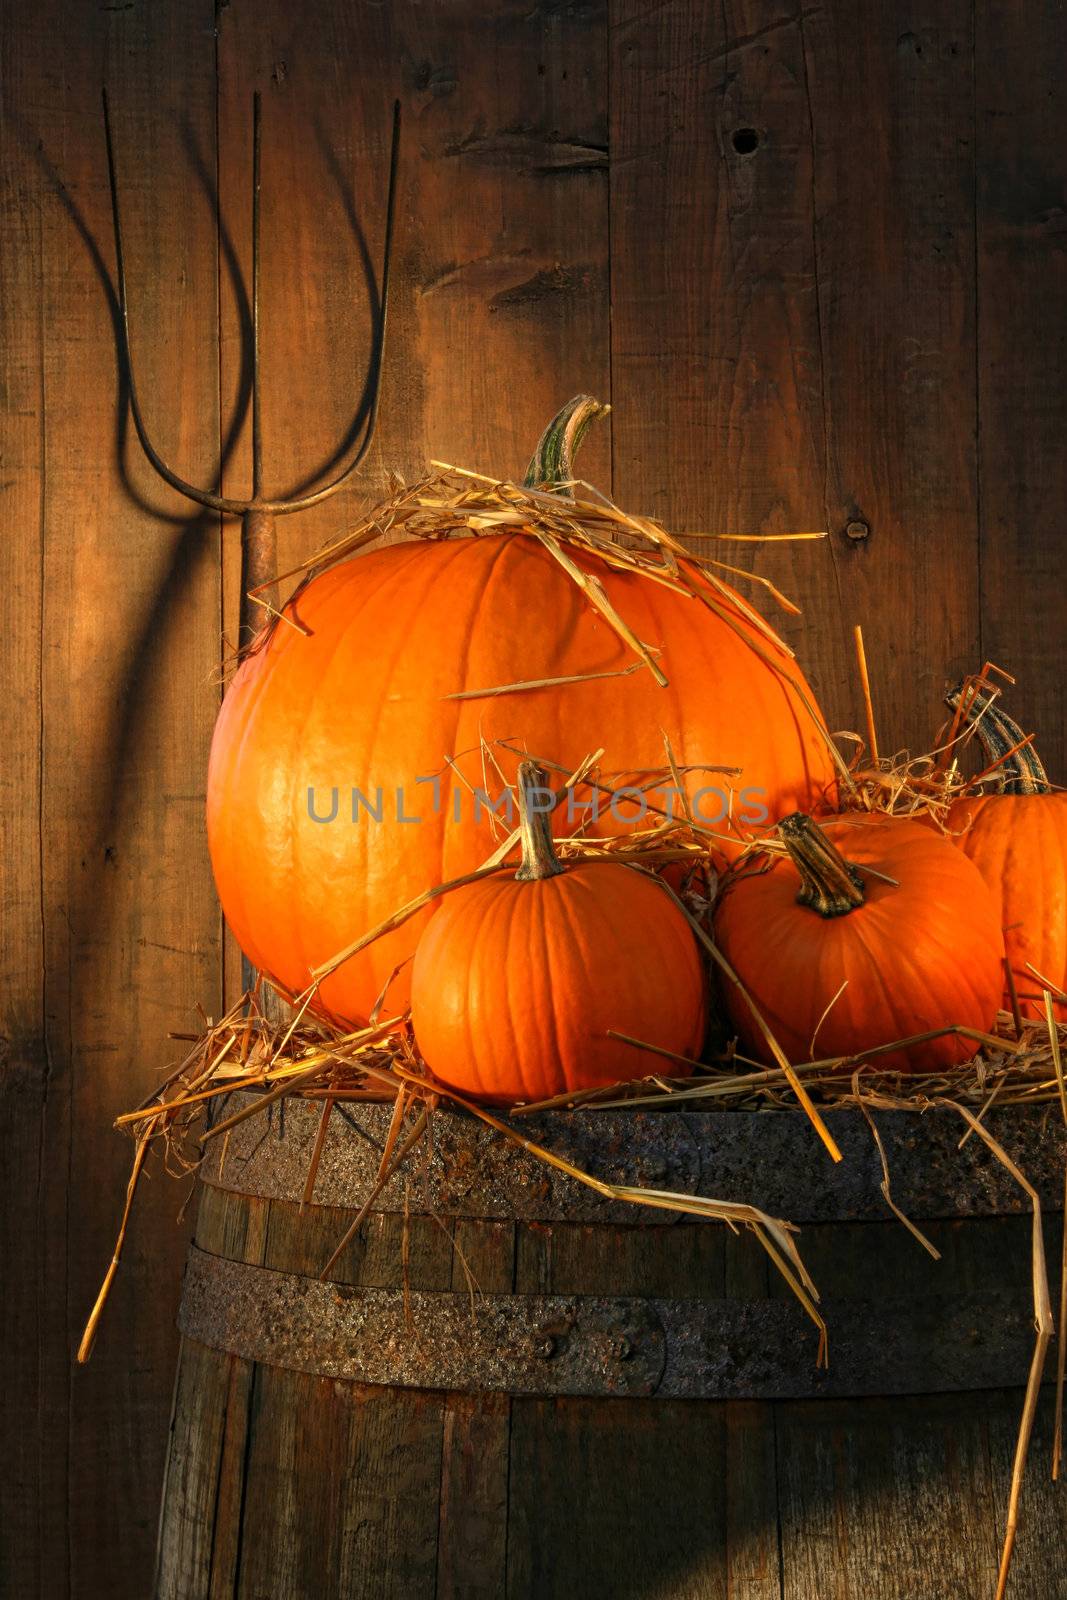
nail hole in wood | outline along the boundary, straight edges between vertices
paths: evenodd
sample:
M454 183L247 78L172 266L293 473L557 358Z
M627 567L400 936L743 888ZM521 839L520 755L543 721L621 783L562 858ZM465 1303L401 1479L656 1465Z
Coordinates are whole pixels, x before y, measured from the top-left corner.
M755 152L759 144L759 134L754 128L745 127L734 130L731 141L735 152L741 155L749 155Z

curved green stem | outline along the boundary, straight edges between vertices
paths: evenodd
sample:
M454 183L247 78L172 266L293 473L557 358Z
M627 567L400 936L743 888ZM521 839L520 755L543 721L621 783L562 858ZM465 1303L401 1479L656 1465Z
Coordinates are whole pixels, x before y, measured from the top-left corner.
M1051 786L1042 762L1019 725L1000 708L997 695L978 689L964 698L965 686L960 684L944 698L953 710L961 709L962 722L973 729L991 767L999 764L1001 773L1000 792L1007 794L1042 794L1051 792Z
M796 900L826 919L846 914L863 905L865 898L862 879L808 815L796 812L778 823L778 832L802 880Z
M526 882L542 880L562 873L566 870L555 853L551 829L552 810L534 802L535 795L541 799L551 794L547 782L547 773L533 761L526 760L519 765L517 782L522 861L515 875L517 880Z
M568 402L550 422L541 437L524 479L524 486L530 488L543 487L570 498L574 498L564 486L573 480L573 459L591 422L609 413L610 407L587 395L578 395Z

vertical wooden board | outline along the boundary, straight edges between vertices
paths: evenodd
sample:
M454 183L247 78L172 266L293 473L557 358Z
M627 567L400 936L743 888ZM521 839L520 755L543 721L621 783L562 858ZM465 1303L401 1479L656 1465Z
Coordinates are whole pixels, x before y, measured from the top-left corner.
M324 464L346 438L359 398L370 332L365 272L380 262L391 104L399 96L403 107L402 179L389 340L378 441L354 488L320 509L278 526L286 566L354 516L355 507L385 491L390 470L417 476L433 455L504 473L521 473L547 417L574 391L608 389L606 99L603 6L535 7L511 0L491 12L472 4L357 8L327 0L300 9L235 1L220 12L220 183L239 262L248 267L251 96L263 93L263 377L265 458L270 490L284 491ZM223 393L232 400L241 363L239 315L223 283ZM587 468L606 482L609 444L604 429L588 449ZM235 491L248 481L243 447L226 476ZM366 267L354 231L357 222L365 237Z
M724 1278L724 1291L726 1298L736 1300L762 1299L768 1296L770 1281L781 1276L763 1248L749 1230L743 1230L735 1234L723 1228ZM796 1242L803 1256L803 1233Z
M810 110L819 316L827 439L825 504L844 625L863 625L882 753L928 751L944 715L943 690L979 663L977 540L972 12L969 0L930 0L906 12L892 0L859 8L842 3L813 9L803 22L805 80ZM830 696L834 725L862 729L862 703L852 670ZM849 538L849 523L870 529L867 538Z
M258 1196L248 1196L203 1184L200 1188L194 1240L198 1248L210 1254L257 1265L264 1263L272 1203Z
M341 1386L352 1415L347 1457L341 1462L344 1504L339 1593L365 1596L367 1600L429 1600L435 1592L439 1520L438 1501L442 1464L443 1396L418 1391L381 1389L349 1384Z
M186 1339L181 1342L157 1553L156 1600L198 1600L209 1593L220 1468L228 1422L228 1407L234 1358Z
M284 1596L286 1600L321 1600L325 1595L346 1593L341 1578L344 1477L342 1466L348 1449L349 1405L344 1386L329 1379L267 1366L256 1366L252 1393L249 1442L246 1454L242 1520L235 1593L245 1600L260 1600L261 1596Z
M413 1288L441 1291L450 1287L453 1269L452 1239L446 1223L442 1227L432 1216L416 1215L382 1214L371 1214L365 1225L365 1253L358 1282L377 1287L401 1287L406 1282Z
M226 1401L226 1420L216 1493L210 1581L208 1590L209 1600L233 1600L236 1586L241 1537L241 1515L244 1502L249 1430L256 1369L253 1362L231 1356L229 1389Z
M230 1356L224 1427L214 1507L209 1593L212 1600L233 1600L238 1579L251 1433L257 1369L252 1361ZM273 1204L263 1199L213 1191L203 1185L197 1224L197 1245L250 1264L264 1265L269 1252ZM205 1209L210 1219L206 1241L202 1237Z
M613 1227L600 1224L525 1224L519 1226L516 1272L516 1292L528 1294L661 1295L669 1298L722 1299L725 1285L724 1253L725 1229L713 1223L679 1223L666 1226Z
M766 607L758 587L736 578L794 647L832 719L838 715L848 668L832 542L750 545L692 537L699 534L772 534L823 529L826 517L823 382L814 242L812 137L800 16L776 14L761 0L733 0L719 7L678 0L650 9L630 0L612 0L611 129L612 348L615 496L621 505L658 516L700 552L768 577L804 608L802 621Z
M508 1498L509 1445L511 1401L508 1396L450 1394L445 1398L440 1493L440 1514L435 1600L494 1600L507 1592Z
M5 1132L4 1190L0 1213L0 1261L23 1261L40 1224L46 1171L42 1147L51 1075L44 1021L45 989L42 888L41 789L43 514L46 432L41 240L43 203L31 136L11 118L0 144L0 385L5 421L0 480L7 529L0 543L0 637L9 692L0 697L0 833L4 856L0 894L0 1112ZM65 1552L42 1549L41 1520L64 1515L65 1429L57 1426L43 1449L44 1385L56 1376L54 1322L65 1263L63 1238L55 1238L51 1270L38 1257L16 1282L10 1275L0 1331L0 1357L5 1375L5 1397L0 1413L0 1451L6 1466L0 1478L0 1590L35 1595L63 1583ZM32 29L9 26L0 31L0 70L6 103L28 106L39 92L41 65Z
M773 1406L757 1402L733 1401L725 1403L726 1557L729 1576L728 1594L731 1600L781 1600L781 1581L776 1474L776 1438Z
M509 1221L492 1221L456 1218L453 1226L452 1288L466 1290L473 1286L476 1293L491 1294L507 1294L513 1291L515 1278L516 1224Z
M512 1415L507 1594L521 1600L568 1600L575 1594L611 1595L613 1600L646 1600L650 1595L669 1595L671 1600L727 1600L723 1408L717 1404L650 1400L525 1399L513 1400Z
M216 695L217 584L214 541L135 461L120 467L115 341L99 251L110 229L98 92L110 81L118 139L137 165L127 196L131 277L140 287L138 330L152 336L141 363L145 386L170 406L161 441L198 470L209 469L217 438L214 231L211 207L192 194L183 168L185 128L209 150L213 141L211 5L82 12L50 3L13 14L5 31L6 166L21 173L18 212L40 241L20 256L8 308L25 336L5 347L14 412L31 412L25 385L26 342L38 339L35 460L28 455L28 417L15 417L13 470L38 510L12 530L21 583L35 582L41 610L27 596L21 625L38 628L39 644L6 670L31 691L18 710L37 745L39 793L31 781L19 798L19 835L36 832L28 869L40 878L35 927L5 922L5 952L39 968L16 972L4 995L18 1070L9 1085L37 1101L23 1146L39 1175L13 1161L4 1172L18 1187L7 1212L30 1266L9 1295L6 1323L21 1345L6 1370L18 1400L15 1492L33 1497L7 1546L17 1588L46 1594L144 1592L150 1580L176 1343L173 1321L185 1237L173 1225L180 1197L168 1183L148 1186L92 1366L72 1374L73 1351L112 1249L132 1149L111 1131L113 1116L144 1093L172 1052L165 1031L187 1020L194 998L213 1004L217 922L202 843L202 768ZM4 742L17 776L25 748ZM188 403L199 375L207 389L195 408Z
M511 1400L507 1395L470 1395L449 1392L444 1399L436 1600L494 1600L506 1591L509 1456ZM451 1288L475 1295L475 1313L480 1294L511 1294L515 1286L516 1254L516 1226L513 1222L455 1219Z
M955 1398L929 1396L914 1400L782 1404L777 1407L777 1454L784 1600L852 1600L900 1600L903 1595L923 1596L923 1600L951 1600L994 1593L996 1554L984 1417L978 1396Z
M416 344L411 356L423 384L422 433L424 453L491 473L521 475L545 424L565 400L582 391L607 399L610 382L606 0L576 5L530 5L524 0L508 0L490 9L472 4L406 10L402 46L407 62L405 93L413 134L408 246ZM610 424L601 422L583 447L581 472L610 489Z
M1053 1390L1049 1385L1041 1395L1024 1476L1017 1537L1008 1589L1009 1600L1051 1600L1052 1595L1067 1594L1067 1562L1063 1561L1067 1543L1067 1488L1062 1475L1057 1482L1051 1479L1052 1446L1055 1420ZM982 1397L987 1421L997 1540L1003 1538L1016 1442L1022 1409L1022 1393L1007 1391Z
M386 7L348 8L318 0L298 12L282 4L254 5L238 0L218 11L219 184L226 269L220 277L221 377L224 418L240 427L222 473L225 493L240 498L251 493L250 344L252 137L253 94L262 96L260 345L265 493L276 498L299 492L354 446L368 373L383 233L391 108L395 92L387 49L389 22ZM353 520L370 484L384 488L384 466L376 450L351 489L317 509L277 523L280 571L308 556L327 536ZM228 638L236 639L239 592L239 523L227 518L224 530L225 619ZM406 458L394 465L410 472Z
M1055 782L1067 782L1067 706L1062 689L1066 630L1062 604L1063 507L1067 496L1067 456L1062 445L1067 425L1067 287L1064 186L1067 181L1067 105L1061 67L1067 48L1067 17L1060 6L1044 5L1025 8L999 1L977 7L975 49L977 172L978 341L982 620L983 652L1019 679L1006 702L1029 730L1039 732L1039 748Z

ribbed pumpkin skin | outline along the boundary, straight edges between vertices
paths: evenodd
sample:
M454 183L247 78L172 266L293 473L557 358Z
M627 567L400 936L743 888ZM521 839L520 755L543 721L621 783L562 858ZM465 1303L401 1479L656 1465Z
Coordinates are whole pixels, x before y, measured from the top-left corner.
M525 535L441 541L411 540L328 569L300 593L295 610L311 637L280 623L267 646L244 662L229 689L216 726L208 777L208 837L217 886L228 923L249 959L293 994L306 988L310 971L430 887L478 868L500 840L485 815L475 824L469 789L444 763L453 754L468 784L485 784L479 741L500 740L571 769L603 745L603 772L663 769L666 730L678 762L741 766L739 785L759 786L772 816L814 804L834 777L825 743L795 693L719 618L698 601L570 552L600 578L619 612L647 644L660 648L669 688L660 688L647 670L562 687L462 701L444 698L458 691L565 674L620 672L636 658L541 545ZM321 985L320 1008L343 1022L365 1020L393 969L410 957L430 914L424 912L344 965ZM350 821L350 787L384 791L384 821ZM332 786L340 789L337 821L317 824L308 816L307 791L313 785L321 814L329 813ZM409 987L406 968L389 991L388 1010L403 1008ZM399 785L417 823L397 821L395 792ZM434 814L432 785L414 780L441 771L440 810ZM729 779L694 775L689 790ZM785 668L802 682L796 663L783 658ZM451 821L457 796L464 820Z
M976 864L992 893L1002 929L1023 1016L1044 1017L1044 1003L1040 984L1026 963L1062 989L1067 988L1067 794L1052 793L1029 795L1004 794L961 800L951 810L947 824L962 852ZM1067 1005L1056 1003L1054 1007L1059 1020L1067 1020ZM1010 1009L1010 995L1005 991L1003 1004Z
M684 1055L697 1057L704 1037L706 980L696 940L665 889L623 865L597 863L576 866L555 877L523 884L508 872L449 893L422 936L415 956L412 978L412 1020L422 1057L441 1080L479 1099L511 1103L658 1073L683 1074L684 1066L607 1037L610 1029Z
M900 888L864 876L866 903L843 915L826 919L796 901L801 878L790 860L780 859L768 872L739 879L724 893L715 920L720 948L739 974L787 1056L793 1063L851 1054L949 1024L989 1030L995 1021L1003 983L1003 941L994 903L977 870L959 850L921 824L859 815L823 826L824 833L849 862L871 866L900 882ZM934 1071L961 1063L975 1055L976 1044L950 1036L876 1058L884 1070ZM749 1052L768 1062L772 1059L735 984L722 985L730 1018ZM824 1012L845 978L849 984L818 1027Z

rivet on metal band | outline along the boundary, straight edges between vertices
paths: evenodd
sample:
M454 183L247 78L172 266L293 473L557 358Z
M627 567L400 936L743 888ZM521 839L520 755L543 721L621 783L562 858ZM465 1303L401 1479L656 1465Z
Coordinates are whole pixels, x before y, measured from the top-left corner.
M830 1371L816 1372L816 1336L802 1309L791 1297L740 1301L588 1296L488 1295L358 1288L275 1271L210 1255L192 1248L178 1326L188 1338L254 1361L365 1384L522 1395L647 1396L661 1398L790 1398L954 1391L1024 1383L1032 1346L1032 1325L1023 1297L1008 1290L903 1302L839 1301L823 1307L832 1333Z

